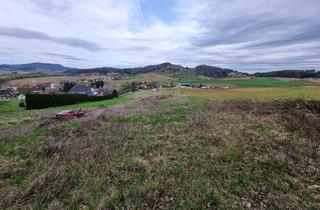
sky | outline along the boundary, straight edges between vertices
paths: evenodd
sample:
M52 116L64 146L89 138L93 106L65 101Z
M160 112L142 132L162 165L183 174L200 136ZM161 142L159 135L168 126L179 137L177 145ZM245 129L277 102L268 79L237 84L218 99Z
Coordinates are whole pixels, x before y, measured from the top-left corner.
M120 67L132 67L169 62L191 67L204 64L234 69L249 72L290 69L320 69L320 0L315 0L1 0L0 13L0 64L17 64L35 62L58 63L69 67L86 68L105 66Z

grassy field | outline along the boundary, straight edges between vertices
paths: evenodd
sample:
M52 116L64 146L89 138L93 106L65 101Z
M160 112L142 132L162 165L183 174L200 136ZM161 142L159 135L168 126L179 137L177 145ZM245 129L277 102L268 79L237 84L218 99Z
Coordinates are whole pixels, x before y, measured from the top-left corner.
M16 100L8 102L0 102L0 128L10 127L12 126L29 123L35 121L44 116L48 118L48 117L52 117L56 114L54 113L65 110L74 109L76 110L80 108L86 110L95 109L101 106L110 106L118 104L124 104L133 100L136 100L149 94L144 91L140 91L117 98L103 101L92 102L88 102L84 103L51 108L36 110L26 110L18 106L19 102Z
M58 76L44 77L30 78L15 80L10 81L9 84L19 86L35 83L46 83L64 81L62 80L77 81L87 79L95 79L101 77L101 76L94 75L90 76L80 75L76 75L78 76ZM151 82L155 81L164 82L171 80L172 79L168 76L154 73L149 73L145 74L142 74L129 76L127 80L111 80L107 82L109 84L113 84L118 86L126 82L140 81L143 82Z
M185 78L179 78L175 80L180 83L201 84L228 84L241 88L255 88L276 87L294 87L307 86L311 85L310 83L303 81L286 81L273 78L261 78L261 77L250 79L244 78L246 79L208 79L193 77L189 77Z
M147 74L131 75L129 76L127 80L114 80L108 81L109 84L113 84L117 86L119 86L124 83L129 82L167 82L173 80L171 77L163 74L149 73L145 73Z
M206 97L197 97L180 94L178 89L169 89L157 93L145 91L127 95L128 99L114 99L120 101L110 101L114 108L95 120L74 124L38 129L22 136L0 141L0 187L0 209L244 209L248 208L265 209L319 209L320 202L318 185L320 178L319 170L320 158L318 137L320 133L319 103L302 101L284 101L280 103L269 102L235 101L218 102L210 100ZM86 104L92 109L99 104Z
M180 75L170 75L155 73L148 73L144 74L134 75L129 75L127 80L111 80L106 83L111 84L118 86L124 83L137 81L140 82L162 82L175 81L179 83L204 84L226 84L230 85L234 87L243 88L255 88L278 87L291 87L314 86L319 86L320 84L318 81L304 80L299 79L269 78L261 78L261 77L250 79L252 78L232 79L212 79L204 77L198 77L194 75L188 74ZM10 81L9 84L19 86L30 84L36 82L40 83L51 82L58 82L64 80L76 81L86 79L95 79L101 76L60 76L44 77L30 78Z
M320 149L319 139L320 133L320 101L305 101L305 99L320 99L320 87L279 87L275 88L238 88L220 91L197 89L165 89L158 91L142 91L131 93L117 99L48 109L27 111L17 107L17 101L0 103L0 132L12 132L12 137L0 139L0 209L320 209ZM103 105L108 107L101 116L90 120L68 123L30 129L30 125L47 121L56 111L79 108L95 110ZM29 128L21 135L14 135L17 131ZM290 99L275 102L276 99Z
M14 80L13 80L8 83L12 85L21 86L26 85L34 83L46 83L63 81L64 80L75 81L83 79L93 79L98 77L96 76L89 77L87 76L49 76L45 77L29 78L24 79Z
M239 100L243 100L266 101L292 99L313 99L320 100L320 87L316 86L314 87L286 87L264 88L240 88L224 90L214 90L192 89L181 89L181 93L190 96L206 99L218 101Z

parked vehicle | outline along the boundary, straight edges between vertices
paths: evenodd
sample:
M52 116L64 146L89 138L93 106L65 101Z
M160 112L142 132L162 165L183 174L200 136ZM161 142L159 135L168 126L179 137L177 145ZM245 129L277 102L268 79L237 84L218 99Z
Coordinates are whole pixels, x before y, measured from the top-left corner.
M69 117L77 117L79 118L84 116L85 114L85 112L80 110L77 111L73 110L67 110L60 112L56 114L56 119L64 118Z

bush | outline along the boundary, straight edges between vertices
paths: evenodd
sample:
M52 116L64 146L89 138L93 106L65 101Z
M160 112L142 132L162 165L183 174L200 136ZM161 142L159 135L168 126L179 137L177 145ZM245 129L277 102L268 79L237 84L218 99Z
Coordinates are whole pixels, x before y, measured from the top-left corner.
M113 91L113 93L109 95L103 96L90 96L83 94L26 94L26 109L37 109L60 106L69 105L85 102L91 102L104 100L111 99L117 97L118 97L117 91Z
M19 107L25 107L25 102L24 101L20 101L19 103Z

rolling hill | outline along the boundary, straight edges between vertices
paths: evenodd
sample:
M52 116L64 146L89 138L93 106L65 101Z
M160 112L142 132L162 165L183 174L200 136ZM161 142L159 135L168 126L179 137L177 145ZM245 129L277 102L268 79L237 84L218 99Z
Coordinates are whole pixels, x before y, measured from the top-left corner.
M71 68L65 67L59 64L55 64L45 63L36 62L34 63L24 64L10 65L6 64L0 65L0 71L17 72L15 71L29 72L33 72L52 73L69 71L74 68Z
M185 67L169 63L164 63L155 65L151 65L143 67L127 68L104 67L85 69L81 69L65 67L59 64L37 63L29 63L31 64L11 65L0 65L0 70L3 71L13 72L17 71L28 72L54 73L62 73L70 75L74 75L92 73L108 73L112 72L124 74L134 74L155 73L182 74L180 73L189 74L200 75L210 77L220 78L227 77L231 74L244 74L234 70L221 68L212 66L203 65L192 68Z

